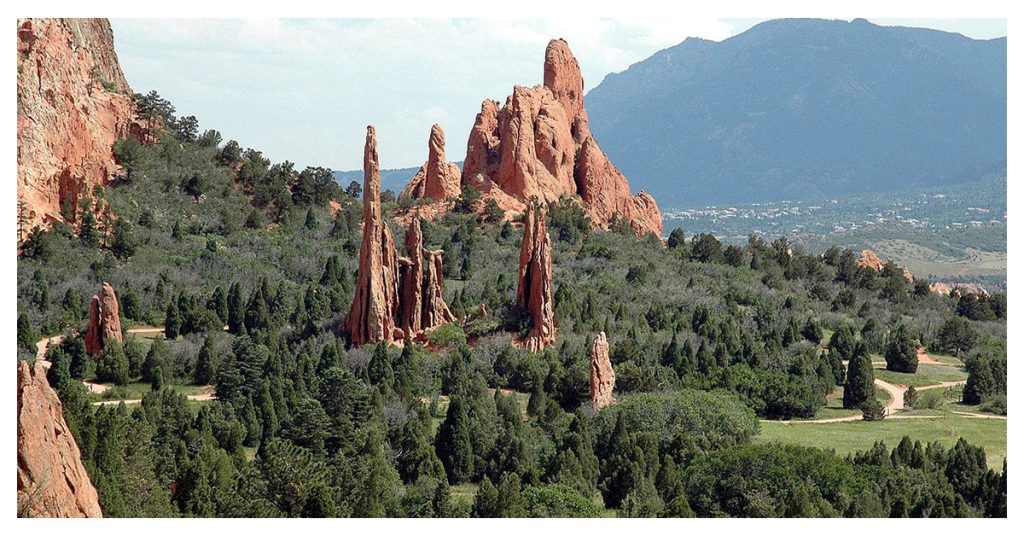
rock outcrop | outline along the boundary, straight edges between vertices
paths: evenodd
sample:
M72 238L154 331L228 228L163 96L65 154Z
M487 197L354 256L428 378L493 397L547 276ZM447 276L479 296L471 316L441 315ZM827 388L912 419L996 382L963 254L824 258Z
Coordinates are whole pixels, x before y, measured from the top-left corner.
M123 335L120 317L119 303L113 287L108 283L104 282L99 294L93 296L90 303L90 316L85 338L86 350L93 355L99 354L106 342L112 340L123 342Z
M352 307L342 326L349 335L352 345L359 346L370 343L393 342L417 337L429 330L455 319L445 302L442 290L442 251L425 251L419 220L414 218L406 235L407 257L397 256L394 237L381 212L379 159L377 151L375 129L369 125L364 149L363 236L359 259L358 277Z
M469 136L461 181L481 191L485 199L492 199L506 211L523 212L531 199L546 203L557 201L561 197L579 195L589 217L597 227L608 229L616 218L623 218L640 236L652 231L661 237L662 225L661 214L654 199L645 192L633 197L625 176L611 163L589 131L587 114L583 104L583 81L579 66L564 39L550 41L545 53L544 84L532 87L516 86L502 107L494 100L484 100Z
M935 293L946 296L950 295L952 290L948 284L939 282L941 283L933 283L929 285L929 292Z
M614 397L615 373L609 358L609 347L606 335L602 330L595 339L591 349L590 358L590 392L591 406L596 411L615 402Z
M406 235L405 243L407 256L399 259L400 271L401 298L399 307L400 325L406 339L412 339L437 327L456 320L443 298L443 250L424 250L420 220L417 218L412 220Z
M446 161L445 150L445 134L440 125L434 124L431 130L428 146L428 160L411 180L401 193L399 197L410 197L414 199L430 199L434 201L442 201L461 195L461 171L455 163Z
M901 267L901 274L908 283L914 283L914 277L912 273L907 267Z
M539 351L555 341L556 329L552 298L552 268L551 245L545 222L546 211L543 204L535 209L532 203L527 208L519 262L517 294L517 304L529 314L532 322L531 329L521 344L532 351Z
M78 223L81 201L92 196L94 186L107 183L118 169L111 150L114 142L129 135L133 118L131 91L119 67L113 44L113 35L107 19L18 19L17 131L18 193L21 241L34 226L47 226L55 222Z
M857 262L857 266L873 270L879 272L884 268L884 264L872 250L866 249L861 252L860 257Z
M60 400L48 383L42 362L36 362L34 368L24 361L18 361L17 397L17 505L19 517L102 517L97 493L82 463L80 451L73 436L64 419Z

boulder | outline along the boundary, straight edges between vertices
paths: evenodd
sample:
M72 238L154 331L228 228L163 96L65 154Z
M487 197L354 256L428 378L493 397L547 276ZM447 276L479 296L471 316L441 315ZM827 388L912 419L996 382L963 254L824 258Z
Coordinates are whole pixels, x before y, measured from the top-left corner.
M532 351L539 351L555 341L556 329L552 300L552 263L550 239L545 222L546 210L542 204L536 209L532 203L527 209L520 255L517 292L517 305L528 313L532 321L530 331L521 344Z
M64 419L60 400L48 383L42 362L37 361L33 367L27 361L18 361L17 395L17 505L19 517L103 517L97 493L81 460L81 454L74 438Z
M590 392L591 406L596 411L615 402L614 397L615 373L609 358L609 347L606 335L602 330L595 339L591 349L590 358Z

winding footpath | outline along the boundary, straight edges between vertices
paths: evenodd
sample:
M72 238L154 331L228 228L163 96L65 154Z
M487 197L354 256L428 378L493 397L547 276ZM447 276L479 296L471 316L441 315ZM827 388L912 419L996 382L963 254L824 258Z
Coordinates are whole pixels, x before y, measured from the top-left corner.
M36 361L40 362L46 370L52 365L46 358L47 352L51 344L61 344L64 335L57 335L37 341L37 348ZM207 401L216 399L213 385L203 386L203 392L196 395L189 395L187 400L200 401ZM138 399L122 400L117 399L96 402L92 404L96 406L116 405L122 403L128 405L141 404L142 400ZM91 393L102 394L108 390L108 386L98 383L83 380L82 382ZM163 328L155 327L128 328L127 333L144 334L154 334L163 333Z
M935 419L944 418L940 415L900 415L896 413L905 409L904 402L904 395L909 388L908 386L890 383L880 379L876 378L874 384L885 391L890 395L890 399L885 408L886 419ZM862 420L862 416L859 412L847 416L821 419L795 420L768 420L762 419L761 422L776 422L786 424L824 424ZM928 390L961 386L966 384L966 380L940 382L936 384L914 387L918 392ZM1006 420L1006 416L991 416L967 412L953 411L952 413L971 418L993 418Z

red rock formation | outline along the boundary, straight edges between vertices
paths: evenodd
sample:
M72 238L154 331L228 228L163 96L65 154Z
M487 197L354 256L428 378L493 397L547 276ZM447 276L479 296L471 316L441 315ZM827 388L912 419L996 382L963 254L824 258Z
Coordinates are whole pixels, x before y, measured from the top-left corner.
M399 312L399 326L409 340L444 324L455 320L443 297L442 250L425 250L423 246L423 237L419 218L413 219L407 232L405 242L407 257L399 258L401 269L401 300Z
M120 320L119 303L113 287L108 283L104 282L99 294L93 296L90 305L90 318L85 337L86 350L94 356L100 352L107 341L112 340L123 342L123 334Z
M656 202L648 193L632 196L627 180L602 151L589 131L587 115L583 105L583 81L578 64L564 40L552 40L545 53L544 84L530 88L516 86L500 110L496 101L484 101L469 137L463 171L463 182L481 190L486 198L493 199L505 210L519 211L525 209L523 202L535 198L543 202L557 201L563 195L581 195L587 214L597 227L608 228L616 214L625 219L639 235L653 232L661 236L662 220Z
M66 205L72 223L77 222L80 200L91 197L94 186L107 182L118 169L111 151L114 142L129 135L133 112L130 89L121 72L113 46L112 32L107 19L18 19L18 77L17 81L18 195L20 217L23 221L19 240L23 240L34 225L46 226L55 221L63 221L62 204Z
M416 337L444 323L454 320L454 316L444 302L442 290L442 252L424 250L419 219L413 219L406 237L407 257L398 257L393 236L381 213L379 164L374 127L368 126L364 153L364 207L363 238L359 259L358 278L352 307L342 326L349 333L351 343L356 346L384 341L389 342Z
M934 283L929 285L929 291L935 293L947 296L951 293L952 289L948 284L944 283Z
M989 292L981 285L974 283L959 283L952 289L951 294L958 297L966 295L975 295L981 297L985 297L989 296Z
M399 303L398 282L398 263L393 236L381 213L379 160L377 152L375 128L368 126L364 150L363 235L359 259L358 278L351 310L345 321L345 327L349 334L353 345L360 346L364 344L396 340L396 329L395 318Z
M414 199L420 199L427 198L436 201L442 201L461 195L461 171L455 163L445 161L445 133L439 124L433 124L428 144L428 159L401 193L399 197L410 197Z
M857 262L857 266L870 269L879 272L884 268L884 264L872 250L866 249L861 251L861 255Z
M590 395L592 407L595 411L614 403L614 397L615 373L609 358L609 347L606 335L602 330L595 339L590 354Z
M908 283L912 283L914 282L914 278L913 274L909 271L909 269L905 267L901 267L901 274Z
M46 380L46 373L42 363L37 361L32 368L26 361L18 361L17 397L17 505L19 517L102 517L97 493L82 463L80 451L63 417L61 402Z
M550 238L547 232L545 219L546 210L542 204L537 210L532 204L527 208L523 239L521 245L517 294L517 304L529 313L532 320L532 327L526 338L522 341L522 345L533 351L539 351L555 341L556 329L552 300L552 264Z

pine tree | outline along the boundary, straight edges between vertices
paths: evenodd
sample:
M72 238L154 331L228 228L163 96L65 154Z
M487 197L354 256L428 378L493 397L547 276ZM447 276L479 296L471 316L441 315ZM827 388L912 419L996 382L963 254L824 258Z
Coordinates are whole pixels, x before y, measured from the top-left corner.
M180 332L182 325L182 321L179 310L177 301L173 299L169 300L166 310L164 325L164 333L167 339L176 339Z
M216 375L217 361L217 356L215 356L212 342L213 336L208 336L205 340L197 357L196 365L193 378L194 383L198 385L208 385L214 382Z
M227 317L228 331L233 334L240 334L244 319L243 300L240 286L237 282L233 282L229 289L227 300Z
M17 341L18 347L34 354L36 350L35 345L37 339L37 335L32 328L27 316L25 313L19 313L17 319Z
M858 408L870 398L874 398L874 374L870 359L864 349L863 344L858 343L854 355L849 362L843 396L843 407L849 409Z
M916 373L918 365L918 361L916 349L914 342L905 326L900 324L892 334L886 348L885 354L886 366L887 370L906 373Z
M217 286L207 303L207 309L213 312L217 315L219 322L223 325L227 323L228 319L228 302L227 297L221 286Z
M468 415L465 401L462 395L452 395L446 417L439 427L436 435L435 448L437 454L445 468L449 483L454 484L469 481L474 474L474 455L471 434L472 425Z
M97 360L97 379L102 382L111 382L117 385L127 385L129 378L129 364L122 345L118 340L109 340L105 342Z

